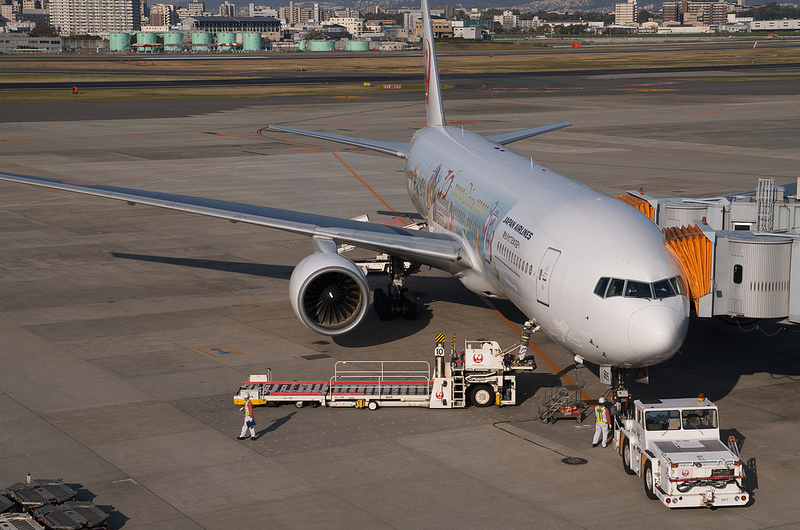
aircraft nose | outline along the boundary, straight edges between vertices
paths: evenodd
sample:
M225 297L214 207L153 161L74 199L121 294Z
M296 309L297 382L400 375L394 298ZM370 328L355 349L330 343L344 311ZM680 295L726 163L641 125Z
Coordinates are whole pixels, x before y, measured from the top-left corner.
M655 305L635 311L629 320L628 335L631 347L639 355L662 360L667 358L676 352L685 338L688 327L688 316L683 315L671 307L664 305Z

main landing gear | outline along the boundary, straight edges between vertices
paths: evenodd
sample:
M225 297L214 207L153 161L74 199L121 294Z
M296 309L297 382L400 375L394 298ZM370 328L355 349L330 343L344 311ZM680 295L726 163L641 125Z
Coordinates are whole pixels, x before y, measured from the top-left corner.
M374 308L381 321L387 321L393 316L403 315L408 320L417 320L417 299L403 285L406 278L420 269L420 265L416 263L408 263L399 258L391 257L387 271L389 276L389 281L387 287L388 293L381 288L375 289L373 303Z

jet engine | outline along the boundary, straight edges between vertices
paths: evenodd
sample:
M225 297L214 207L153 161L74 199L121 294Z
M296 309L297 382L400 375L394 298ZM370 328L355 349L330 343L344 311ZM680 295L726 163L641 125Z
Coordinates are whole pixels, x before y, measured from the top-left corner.
M343 334L351 330L363 320L369 305L369 288L364 274L352 261L337 254L318 252L303 259L295 268L291 276L289 287L291 304L297 316L307 327L321 334L333 336Z

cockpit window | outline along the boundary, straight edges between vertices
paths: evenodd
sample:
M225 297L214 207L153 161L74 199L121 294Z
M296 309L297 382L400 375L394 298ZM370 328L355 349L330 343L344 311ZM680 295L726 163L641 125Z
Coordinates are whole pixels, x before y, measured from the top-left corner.
M638 298L651 298L653 297L650 284L636 281L628 280L626 283L625 293L625 297Z
M595 286L594 293L602 298L607 298L619 296L624 296L630 298L634 298L661 299L676 296L685 296L686 290L682 277L677 276L670 278L661 280L651 283L633 280L627 280L615 278L601 277Z
M600 278L595 288L594 293L602 298L605 296L606 289L608 285L609 281L609 277Z
M675 277L668 279L676 292L680 295L684 295L686 292L683 281L682 277Z
M653 284L653 289L655 298L666 298L672 296L676 294L673 289L669 281L670 280L661 280Z
M623 290L625 282L625 280L619 279L611 279L609 288L606 294L606 298L611 297L620 296L623 294Z

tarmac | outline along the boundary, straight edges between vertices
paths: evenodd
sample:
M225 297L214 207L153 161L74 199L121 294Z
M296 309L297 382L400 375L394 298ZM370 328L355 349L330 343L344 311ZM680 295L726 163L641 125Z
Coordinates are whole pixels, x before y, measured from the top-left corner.
M635 397L691 397L702 391L719 405L723 435L739 438L752 501L743 508L671 510L645 497L640 478L627 476L614 448L592 448L593 420L541 423L536 397L576 376L571 355L539 333L532 339L541 352L536 373L521 377L521 403L515 407L451 410L402 409L256 408L257 440L236 441L243 418L231 399L242 381L269 368L276 380L327 380L337 360L431 360L435 335L495 339L504 347L517 343L524 316L507 301L485 301L442 272L423 270L406 284L420 299L419 320L381 322L372 310L355 332L335 339L312 333L297 320L288 302L288 281L294 266L313 250L308 239L277 231L101 199L0 182L0 488L32 477L61 478L110 514L113 529L334 528L762 528L799 528L800 342L796 332L765 323L737 327L715 320L693 319L686 342L674 359L650 369L650 384L629 383ZM425 119L420 97L387 94L350 98L291 98L23 106L0 110L0 167L6 172L76 179L308 211L349 218L366 213L376 222L411 209L400 160L293 135L259 131L270 123L394 141L407 140ZM636 188L656 197L707 197L755 188L758 177L789 183L800 177L800 109L796 74L766 75L732 71L727 73L609 74L526 76L508 84L458 85L444 95L448 121L485 135L568 120L572 127L511 145L514 149L609 194ZM589 366L580 375L592 399L607 391ZM565 455L586 459L584 466L561 463ZM381 287L385 278L370 275L371 287Z

